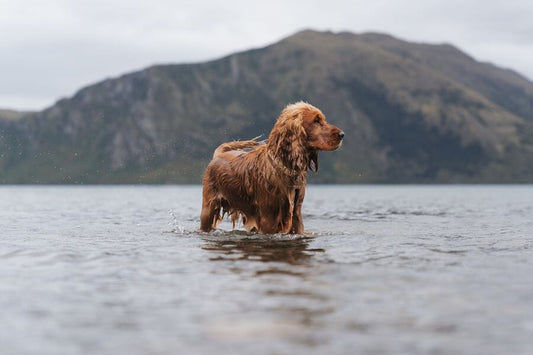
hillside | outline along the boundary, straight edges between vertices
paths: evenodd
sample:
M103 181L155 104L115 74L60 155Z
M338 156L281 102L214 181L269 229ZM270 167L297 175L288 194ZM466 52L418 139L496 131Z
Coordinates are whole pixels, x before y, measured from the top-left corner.
M3 120L7 121L8 120L16 120L21 118L29 114L31 112L21 112L12 110L0 109L0 121Z
M318 182L533 182L533 83L514 72L476 61L453 46L411 43L381 34L362 34L303 31L270 46L235 54L205 63L156 66L84 88L70 98L61 100L45 111L7 117L0 113L0 183L108 183L199 182L204 167L216 146L223 141L251 138L261 134L266 138L281 109L290 102L305 100L321 108L331 122L341 127L347 133L342 151L320 154L321 170L312 180Z

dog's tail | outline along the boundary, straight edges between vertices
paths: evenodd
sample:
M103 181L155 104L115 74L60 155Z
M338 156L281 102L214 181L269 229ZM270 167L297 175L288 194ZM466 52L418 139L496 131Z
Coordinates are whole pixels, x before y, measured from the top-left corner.
M224 143L222 144L214 151L213 158L217 157L219 154L230 151L237 150L251 149L266 143L263 141L257 141L261 137L259 136L250 140L242 141L236 141Z

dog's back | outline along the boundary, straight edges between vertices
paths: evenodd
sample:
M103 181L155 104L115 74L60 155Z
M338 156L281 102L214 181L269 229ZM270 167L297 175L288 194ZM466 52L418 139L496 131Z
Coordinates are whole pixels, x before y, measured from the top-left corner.
M260 137L257 137L250 140L242 141L235 141L231 142L223 143L218 147L214 150L213 159L219 156L220 154L231 151L236 151L255 148L256 147L265 144L264 142L256 140Z

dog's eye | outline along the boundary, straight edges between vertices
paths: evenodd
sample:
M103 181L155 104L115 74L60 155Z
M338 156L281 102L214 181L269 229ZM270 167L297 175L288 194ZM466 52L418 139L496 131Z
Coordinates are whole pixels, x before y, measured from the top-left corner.
M314 120L314 123L320 124L321 122L320 117L318 116L316 116Z

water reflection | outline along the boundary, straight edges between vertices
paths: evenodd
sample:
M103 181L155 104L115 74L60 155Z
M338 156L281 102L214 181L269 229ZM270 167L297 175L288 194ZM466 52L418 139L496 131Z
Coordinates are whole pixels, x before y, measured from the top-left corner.
M236 232L215 234L205 238L202 248L210 254L209 260L216 263L215 274L228 272L238 275L238 280L232 287L233 299L238 300L242 306L246 308L246 312L232 316L226 321L209 328L212 335L227 337L237 336L247 338L271 336L286 338L309 345L314 341L312 336L322 317L334 311L334 305L328 294L329 285L321 276L321 264L313 261L313 257L318 253L324 253L323 249L309 247L314 238L306 236L272 236L258 235ZM235 326L240 320L245 326L241 327Z
M306 264L313 255L318 252L324 252L324 250L319 248L313 249L309 248L309 244L313 239L312 237L302 236L282 236L278 235L270 236L247 234L241 234L233 232L222 236L205 239L205 245L201 248L214 254L209 260L245 260L267 262L281 262L293 265L299 265Z

